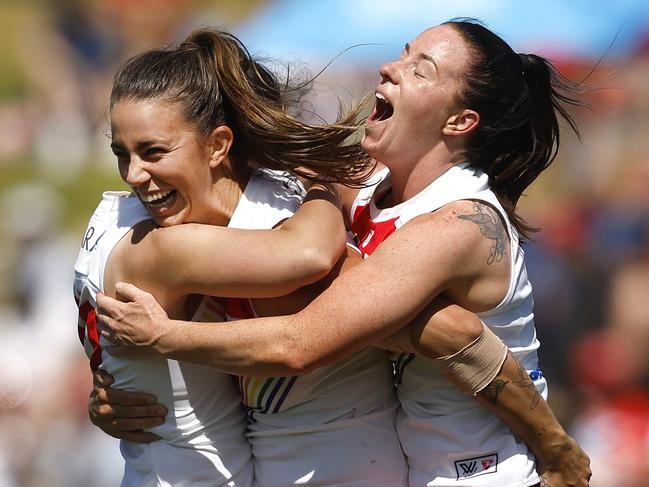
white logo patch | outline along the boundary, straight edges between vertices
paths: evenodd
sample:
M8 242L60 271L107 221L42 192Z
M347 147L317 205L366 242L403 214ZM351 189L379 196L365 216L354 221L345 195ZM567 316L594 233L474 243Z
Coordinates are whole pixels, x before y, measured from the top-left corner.
M497 453L488 455L454 461L457 476L457 480L464 479L497 472L498 457Z

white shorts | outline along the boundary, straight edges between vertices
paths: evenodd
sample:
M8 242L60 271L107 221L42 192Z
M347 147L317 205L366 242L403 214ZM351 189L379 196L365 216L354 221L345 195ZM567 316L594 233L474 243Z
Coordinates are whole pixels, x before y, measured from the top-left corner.
M228 462L231 470L237 467L237 471L231 471L226 468L216 449L210 445L198 445L194 448L177 447L163 441L158 441L147 444L139 444L121 441L120 448L122 454L127 460L121 487L254 487L253 474L253 465L248 451L235 461Z
M461 487L528 487L539 483L539 477L535 470L535 462L534 457L525 444L517 439L510 429L497 417L481 406L475 408L448 414L418 418L412 415L408 416L403 409L399 409L397 417L397 429L409 466L409 482L410 486Z
M293 485L340 487L407 487L407 466L395 431L395 408L390 408L381 412L333 422L313 427L260 431L249 434L254 456L255 476L259 487L285 487Z

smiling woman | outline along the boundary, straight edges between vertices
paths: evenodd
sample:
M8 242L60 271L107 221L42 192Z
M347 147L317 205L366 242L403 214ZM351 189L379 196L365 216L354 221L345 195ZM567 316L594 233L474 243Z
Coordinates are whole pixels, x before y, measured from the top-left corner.
M106 424L106 432L122 438L121 451L125 461L124 486L187 485L198 487L254 484L251 451L245 436L245 420L240 394L230 376L214 369L157 358L138 360L120 359L106 354L106 341L97 335L95 303L99 291L116 297L115 282L128 279L151 290L172 317L219 320L232 311L220 301L190 299L190 295L274 297L284 295L324 277L334 267L344 249L345 236L337 191L315 183L307 194L296 176L280 169L290 169L315 181L340 180L351 184L361 182L371 163L358 147L343 144L356 129L353 113L339 125L307 126L285 113L287 103L274 76L250 57L238 40L225 32L202 29L191 34L179 47L146 52L128 61L116 76L111 97L111 142L123 180L133 189L132 193L106 193L89 223L75 267L75 297L79 306L78 331L93 370L111 373L116 387L108 396L117 400L117 411L129 402L125 391L149 391L145 404L159 400L154 419L137 410ZM385 396L392 399L388 361L377 363L372 352L356 360L376 362L374 372L387 386L377 392L367 406L394 412ZM391 443L389 470L402 479L405 469L393 426L387 421L383 427L385 444ZM307 291L283 304L290 311L310 295ZM106 389L96 388L91 401L100 400ZM263 310L282 309L270 303Z
M239 183L229 175L227 166L221 163L224 155L228 153L233 141L233 132L226 126L216 127L206 138L197 132L193 126L184 122L178 104L162 103L158 100L125 101L114 103L111 112L112 149L117 158L120 175L145 205L156 224L163 227L183 223L199 222L225 226L239 198ZM217 183L213 183L212 172ZM217 199L216 193L222 193Z

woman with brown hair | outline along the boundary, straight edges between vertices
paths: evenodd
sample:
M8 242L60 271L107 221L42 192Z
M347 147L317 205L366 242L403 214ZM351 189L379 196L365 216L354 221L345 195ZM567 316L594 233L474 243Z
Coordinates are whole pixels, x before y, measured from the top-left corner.
M427 30L407 45L400 59L382 66L375 110L367 121L362 147L372 157L390 169L379 173L372 186L351 197L346 208L366 260L338 278L304 310L289 316L262 318L222 326L170 321L149 295L125 284L119 287L131 304L100 297L102 334L118 345L111 354L155 353L243 374L268 367L276 373L304 373L352 356L412 323L408 329L390 339L405 350L414 349L418 355L404 355L396 362L400 410L397 430L410 467L410 485L535 485L540 481L558 485L587 485L590 474L587 458L550 415L552 421L544 423L548 415L540 394L545 394L545 381L538 369L531 292L519 243L530 231L514 211L522 191L553 161L559 142L557 113L573 123L562 104L574 102L562 89L570 88L544 59L533 55L517 55L501 39L474 21L456 21ZM446 298L478 314L488 326L460 354L444 348L444 327L430 326L429 319L439 308L438 297ZM533 431L523 436L539 462L497 417L451 387L425 357L439 357L447 375L521 432L520 423L498 410L511 394L529 398L528 414L521 414ZM484 350L498 355L493 333L511 348L497 367L483 367Z
M358 183L368 169L369 157L359 157L359 148L341 143L355 130L345 120L342 126L308 126L289 116L279 83L263 66L255 62L236 38L224 32L200 29L177 47L146 52L128 61L116 75L111 97L111 147L117 157L121 176L133 192L129 194L106 193L88 225L75 266L75 297L79 306L79 334L94 369L111 373L116 389L151 392L169 413L163 420L145 424L136 417L121 421L121 450L126 463L123 485L253 486L254 482L250 448L245 437L245 417L239 392L230 376L214 369L157 357L133 360L110 357L96 327L95 297L100 291L116 297L115 282L129 279L152 291L171 317L213 320L235 315L238 301L210 301L193 295L272 297L287 294L328 274L343 251L345 238L338 196L324 186L314 185L295 218L289 218L301 203L305 193L299 180L280 168L314 179ZM355 404L355 418L342 419L350 411L343 402L323 421L326 436L342 432L379 443L359 451L354 445L338 446L346 464L336 464L324 482L361 479L373 485L402 485L407 472L394 427L395 401L390 367L383 351L371 350L317 376L320 391L352 389L355 382L368 381L374 385L374 393L359 400L350 396L346 400ZM246 387L246 405L295 411L312 396L312 384L288 378ZM325 284L319 284L278 300L258 300L254 305L259 314L296 312ZM157 437L162 441L142 443Z

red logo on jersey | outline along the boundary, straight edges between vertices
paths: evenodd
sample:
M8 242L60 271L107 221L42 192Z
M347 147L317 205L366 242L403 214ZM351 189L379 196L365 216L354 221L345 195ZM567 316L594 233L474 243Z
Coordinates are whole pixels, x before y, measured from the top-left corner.
M481 462L483 466L484 470L486 470L491 467L493 463L493 459L489 459L487 460L482 460Z

